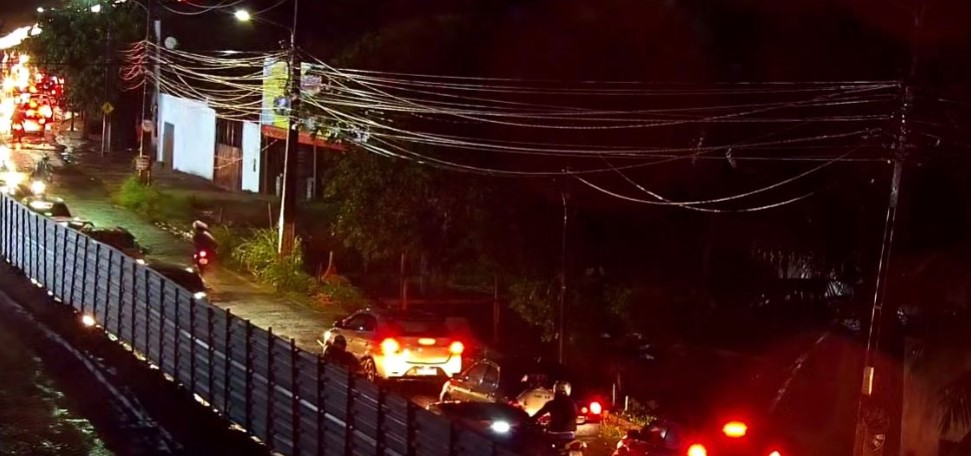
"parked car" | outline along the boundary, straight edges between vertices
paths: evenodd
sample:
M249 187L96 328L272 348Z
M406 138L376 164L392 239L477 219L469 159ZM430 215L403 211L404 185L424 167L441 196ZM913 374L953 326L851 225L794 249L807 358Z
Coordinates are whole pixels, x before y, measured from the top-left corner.
M700 424L688 425L665 418L656 419L641 429L628 431L627 435L619 442L612 456L704 456L710 455L741 456L791 456L790 447L779 438L775 437L766 427L754 425L752 420L737 418L732 419L726 418L711 420Z
M573 387L572 396L576 402L579 413L578 424L601 421L604 413L604 402L592 391L577 383L563 366L553 363L538 362L534 360L513 358L501 361L489 359L476 360L464 371L445 382L440 393L440 401L459 401L498 402L515 404L530 415L534 414L553 397L552 385L556 380L570 381Z
M149 266L164 277L181 286L193 294L196 299L205 299L207 296L207 289L205 283L202 278L193 268L171 263L152 262Z
M74 229L82 230L87 229L94 226L91 222L72 215L66 203L60 198L41 197L31 196L23 199L22 202L31 210L37 213L45 216L58 223Z
M324 332L318 342L325 350L336 335L343 335L347 342L347 350L360 360L363 373L369 380L386 379L435 379L456 374L461 371L463 358L464 344L452 335L445 325L445 320L433 314L414 311L364 309L344 318L338 318L332 328Z
M528 414L520 408L510 404L482 402L436 402L427 406L428 410L479 431L503 443L520 454L539 454L550 453L546 449L548 445L541 427L533 423Z
M112 247L120 251L127 256L139 260L143 260L146 252L146 250L138 244L133 234L126 229L121 227L111 228L96 228L92 226L83 230L82 231L91 238L101 243Z

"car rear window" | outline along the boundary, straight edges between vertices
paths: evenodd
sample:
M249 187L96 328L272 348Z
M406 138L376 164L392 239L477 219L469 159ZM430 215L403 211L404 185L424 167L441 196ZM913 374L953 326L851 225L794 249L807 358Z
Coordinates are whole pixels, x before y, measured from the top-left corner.
M205 285L199 276L194 273L182 270L174 269L176 270L168 270L160 271L162 275L176 283L191 292L196 292L205 291Z
M136 248L134 237L128 233L118 232L103 232L97 234L95 238L105 243L121 249L131 249Z
M445 324L444 320L416 318L417 319L403 319L395 320L389 324L399 333L404 336L447 336L449 332Z
M49 211L51 217L71 217L71 214L68 209L66 205L62 203L54 203Z

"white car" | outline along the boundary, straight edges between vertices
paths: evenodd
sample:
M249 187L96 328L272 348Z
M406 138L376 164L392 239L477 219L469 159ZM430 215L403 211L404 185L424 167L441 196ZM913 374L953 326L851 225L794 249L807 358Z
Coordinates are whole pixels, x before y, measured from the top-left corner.
M341 335L347 340L347 350L361 362L361 369L368 380L387 379L440 379L458 374L462 368L462 354L465 348L463 343L455 338L446 327L444 318L421 312L369 309L364 309L344 318L339 318L331 329L326 330L318 343L326 350L335 336Z

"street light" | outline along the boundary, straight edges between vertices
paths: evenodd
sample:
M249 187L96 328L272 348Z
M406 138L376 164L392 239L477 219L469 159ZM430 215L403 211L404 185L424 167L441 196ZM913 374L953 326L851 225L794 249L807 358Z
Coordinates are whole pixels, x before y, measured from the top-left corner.
M100 4L96 4L90 7L90 11L93 13L100 13L102 9L101 5Z
M235 11L234 16L238 21L243 22L250 22L252 18L249 12L245 10L242 9Z
M45 10L43 7L38 7L36 10L37 13L42 14L46 11Z
M292 254L295 241L296 203L296 198L297 187L296 183L297 163L296 152L299 147L299 120L297 116L300 108L301 62L296 47L296 37L299 0L293 0L293 22L291 28L266 19L260 18L256 19L290 31L289 56L289 74L287 84L289 95L288 133L285 147L283 182L281 196L281 205L278 228L278 254L285 256ZM241 22L249 22L254 18L245 10L237 10L234 14L235 18Z

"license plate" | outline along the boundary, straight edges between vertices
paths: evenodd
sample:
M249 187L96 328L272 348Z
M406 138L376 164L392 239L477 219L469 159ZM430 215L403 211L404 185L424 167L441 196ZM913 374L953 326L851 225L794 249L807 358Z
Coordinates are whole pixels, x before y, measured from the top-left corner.
M422 376L432 376L437 375L437 371L435 368L429 367L422 367L417 369L416 370L416 374Z
M583 456L583 452L581 451L574 451L572 450L568 452L568 456Z
M204 259L200 259L199 262L202 265L206 265L208 264L208 260L203 258Z

